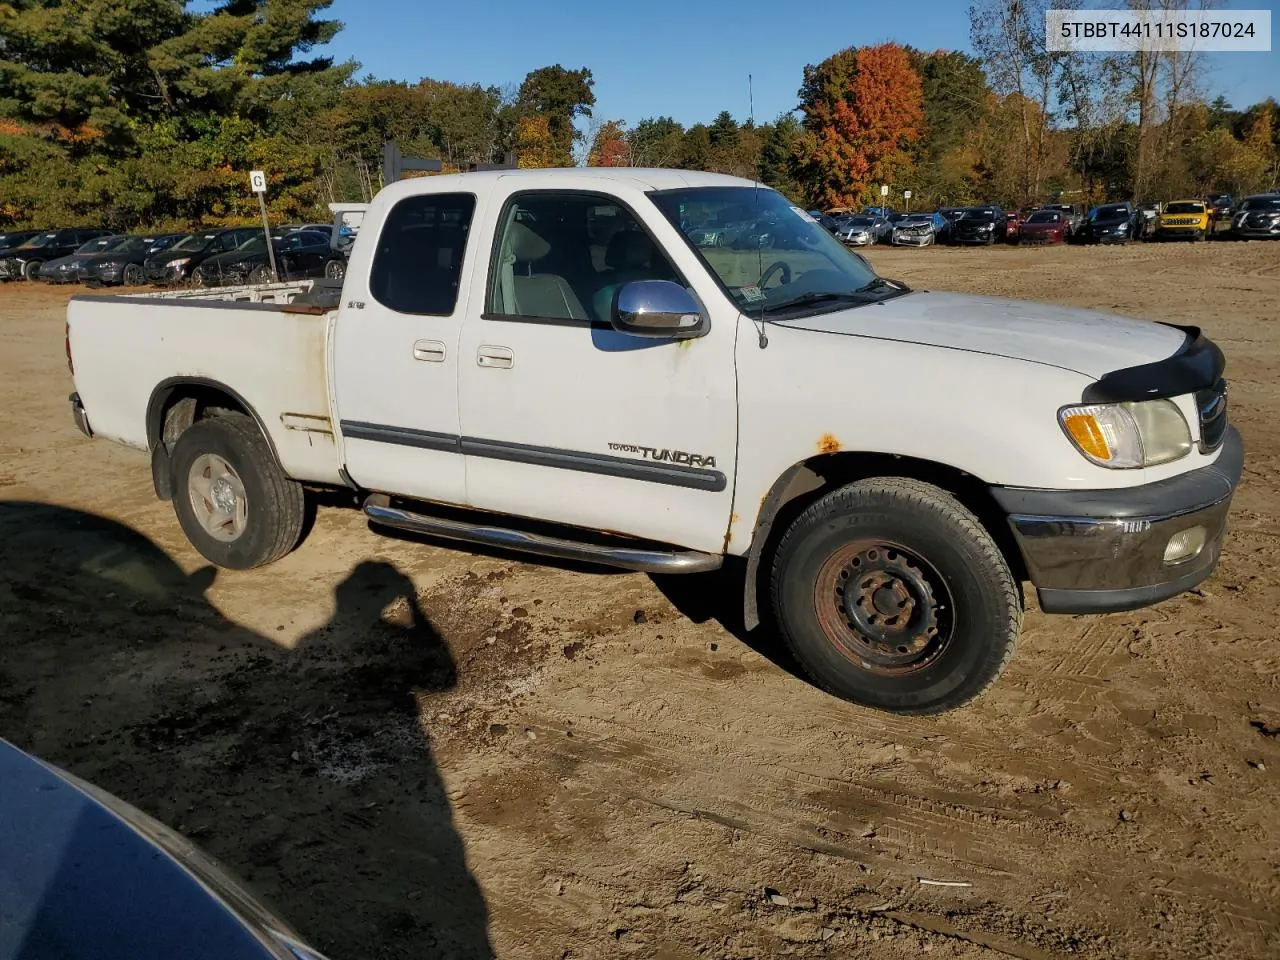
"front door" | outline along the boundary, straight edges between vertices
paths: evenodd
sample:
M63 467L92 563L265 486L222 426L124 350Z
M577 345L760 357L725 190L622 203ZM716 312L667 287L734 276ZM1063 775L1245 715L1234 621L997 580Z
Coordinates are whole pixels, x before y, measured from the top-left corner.
M615 294L628 281L659 278L683 284L700 269L670 224L643 220L631 211L648 203L638 191L624 200L588 190L508 191L493 197L494 227L483 245L491 254L487 274L477 276L459 353L462 448L466 462L468 502L478 508L636 536L710 552L722 551L730 518L736 453L736 390L734 366L735 313L712 315L709 333L694 340L650 339L616 332L608 323ZM665 234L675 257L667 255L658 239Z
M476 196L462 193L429 193L400 198L388 212L376 243L358 248L348 273L334 338L335 394L348 474L361 488L450 503L465 501L465 465L458 449L458 351L461 320L467 308L469 261L475 254L470 239Z

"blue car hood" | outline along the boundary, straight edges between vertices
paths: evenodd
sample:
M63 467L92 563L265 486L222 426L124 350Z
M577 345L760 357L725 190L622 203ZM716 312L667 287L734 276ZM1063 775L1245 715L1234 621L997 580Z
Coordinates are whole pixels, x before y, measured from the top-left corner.
M275 957L213 894L172 857L97 800L37 760L0 739L0 958L7 960L237 960L265 960Z

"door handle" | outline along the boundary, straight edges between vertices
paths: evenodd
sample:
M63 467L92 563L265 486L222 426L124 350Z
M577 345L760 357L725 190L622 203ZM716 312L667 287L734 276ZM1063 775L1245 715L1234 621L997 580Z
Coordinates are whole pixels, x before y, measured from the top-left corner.
M433 340L419 340L414 343L413 350L413 355L416 360L431 362L443 362L446 357L446 348L444 342Z
M478 348L477 355L477 364L482 367L495 368L512 368L514 363L514 353L511 348L500 346L483 345Z

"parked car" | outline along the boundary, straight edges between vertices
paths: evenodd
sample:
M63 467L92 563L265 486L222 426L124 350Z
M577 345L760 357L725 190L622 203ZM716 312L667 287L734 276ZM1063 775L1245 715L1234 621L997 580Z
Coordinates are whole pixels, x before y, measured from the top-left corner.
M1145 202L1137 204L1137 236L1142 239L1149 239L1154 232L1160 212L1160 204L1153 202Z
M1031 580L1047 613L1131 610L1184 592L1209 576L1219 559L1230 501L1243 468L1243 443L1228 423L1223 353L1198 330L1031 302L917 290L879 275L775 191L745 179L690 171L585 169L470 173L403 180L383 188L370 205L341 287L320 281L219 291L70 299L67 335L74 419L84 433L147 451L153 483L198 553L222 568L259 568L290 552L306 530L308 490L347 490L375 526L649 572L694 573L741 559L745 630L767 614L800 663L829 692L892 712L937 713L970 700L995 680L1013 650L1021 615L1021 576ZM763 251L698 247L688 212L748 209L766 224L789 223L794 245ZM625 224L600 252L587 227L588 212L611 205ZM873 416L848 398L851 369L864 396L893 396L892 416Z
M1241 202L1232 222L1231 229L1231 236L1236 239L1280 239L1280 194L1273 193L1246 197Z
M1021 245L1065 243L1067 237L1068 224L1066 215L1057 210L1037 210L1030 215L1022 225L1016 242Z
M955 221L961 218L967 208L963 207L939 207L938 214L945 220L945 227L936 231L938 242L949 243L953 242L954 228Z
M7 251L0 261L0 280L34 279L44 263L72 254L82 245L92 239L109 235L109 230L79 227L48 231L38 234L19 246Z
M1005 211L1004 234L1003 239L1009 243L1016 243L1024 219L1020 211Z
M843 218L838 221L835 236L843 242L851 246L866 246L873 245L880 240L882 230L883 218L869 216L860 214Z
M1210 216L1206 204L1200 200L1178 200L1165 203L1156 222L1155 231L1151 238L1156 240L1179 239L1188 239L1194 241L1204 240L1210 228Z
M168 960L179 957L195 960L324 960L223 866L179 834L115 796L0 740L0 953L1 957L70 960Z
M970 244L992 244L998 240L1003 240L1005 227L1005 213L999 205L985 205L965 208L959 218L953 222L951 234L953 243Z
M160 284L172 284L190 280L201 264L210 257L233 250L253 237L262 235L261 228L237 228L214 229L192 233L165 249L144 259L142 272L144 282Z
M904 245L921 247L933 245L936 241L933 214L925 213L895 215L898 219L894 222L890 241L894 245Z
M1040 205L1039 209L1054 210L1063 214L1067 227L1067 236L1069 240L1073 238L1084 222L1084 210L1078 205L1067 203L1046 203Z
M184 236L183 234L163 234L159 235L136 235L123 238L101 252L84 258L79 265L79 280L90 285L100 286L121 285L134 286L144 282L144 261L167 249Z
M331 233L317 230L301 230L271 234L278 276L281 281L325 276L327 265L332 261L345 265L345 260L331 249ZM193 272L192 283L198 286L220 286L264 283L271 279L271 269L265 237L259 233L234 250L208 258Z
M0 233L0 258L4 257L7 252L22 245L32 238L38 235L41 231L31 230L12 230Z
M33 279L48 283L76 283L80 281L80 268L90 257L102 253L123 242L128 236L121 234L108 234L85 242L68 255L44 262Z
M1082 242L1095 244L1112 243L1128 243L1138 234L1138 212L1129 202L1099 205L1090 210L1079 232L1079 238Z
M1208 194L1204 199L1205 205L1209 212L1211 233L1216 227L1218 222L1230 222L1235 212L1233 199L1230 194L1222 193Z

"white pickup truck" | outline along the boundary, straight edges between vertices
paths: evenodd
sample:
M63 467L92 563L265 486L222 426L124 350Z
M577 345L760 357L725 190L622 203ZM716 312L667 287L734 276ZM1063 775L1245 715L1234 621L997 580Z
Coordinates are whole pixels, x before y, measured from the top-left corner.
M1154 603L1196 586L1215 568L1243 458L1242 440L1227 421L1223 354L1197 330L1027 302L919 291L882 277L777 192L738 178L670 170L492 171L415 179L386 186L368 208L343 282L71 300L66 347L75 380L72 410L82 432L148 451L155 493L172 503L187 538L212 563L241 570L273 562L298 544L310 491L348 487L373 523L445 538L658 573L696 573L741 560L747 628L767 618L818 684L839 696L894 712L935 713L967 702L993 682L1013 652L1023 613L1021 582L1029 579L1048 613L1116 612Z

